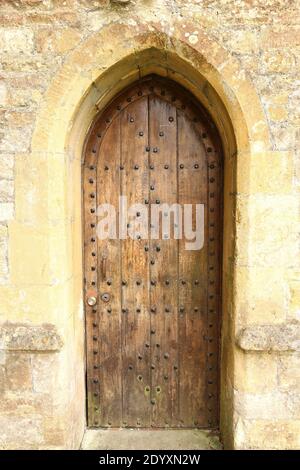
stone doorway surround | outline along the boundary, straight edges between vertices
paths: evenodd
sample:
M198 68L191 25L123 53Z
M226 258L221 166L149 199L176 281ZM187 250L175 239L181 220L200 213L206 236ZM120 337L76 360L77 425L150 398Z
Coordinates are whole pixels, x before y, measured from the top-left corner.
M281 223L287 232L293 230L292 222L296 219L296 204L283 196L288 192L291 181L282 170L282 154L272 149L267 121L258 96L250 80L240 70L238 61L205 33L197 21L187 22L184 31L181 23L174 20L172 33L166 34L160 23L150 25L135 17L120 24L110 23L90 35L71 52L53 79L44 99L36 122L29 155L16 159L16 218L9 223L10 270L12 286L5 289L3 311L9 321L2 324L0 333L1 359L7 378L13 385L2 404L2 448L37 448L42 449L79 448L86 425L84 315L82 292L81 163L84 138L94 117L116 93L140 77L152 73L169 77L190 90L212 115L223 140L225 160L222 356L221 361L221 418L220 431L225 448L295 448L298 444L299 421L294 419L299 407L296 394L287 394L278 382L277 371L283 376L288 369L289 353L299 350L299 324L280 315L284 308L280 288L281 279L286 267L292 265L296 247L292 241L282 249ZM23 323L24 308L30 305L32 323ZM279 196L264 199L264 195L279 191ZM275 220L273 235L270 239L269 225ZM19 285L23 286L16 301L15 288ZM269 158L276 162L269 174ZM286 274L293 284L293 273ZM34 186L35 198L30 199ZM197 30L197 35L187 34Z

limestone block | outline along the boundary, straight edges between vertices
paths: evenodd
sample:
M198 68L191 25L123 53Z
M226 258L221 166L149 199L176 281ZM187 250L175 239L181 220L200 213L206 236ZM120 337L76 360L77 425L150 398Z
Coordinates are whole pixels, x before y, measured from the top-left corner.
M4 222L13 219L14 213L14 203L12 202L0 202L0 222Z
M31 53L33 50L34 44L33 40L34 36L34 32L27 28L17 28L19 29L11 28L0 29L0 47L3 53L9 54L13 56L26 53Z
M13 200L14 190L14 183L12 179L0 179L0 201L5 203L10 202Z
M26 450L39 448L39 445L43 443L43 417L35 415L23 417L15 413L8 413L0 415L0 427L1 431L0 438L0 449L4 450L13 449L22 449Z
M271 391L277 388L277 358L275 355L267 353L259 353L255 352L245 353L240 351L235 354L234 381L236 389L250 393L263 393Z
M242 329L237 336L237 343L240 348L246 351L300 351L300 323L289 323L291 324L271 325L255 325Z
M7 95L7 87L4 81L0 81L0 107L2 107L6 105Z
M299 353L296 354L280 355L277 360L278 362L278 384L281 390L292 390L300 392L300 357Z
M236 389L234 396L234 408L236 413L240 416L246 419L264 419L268 420L275 419L293 419L300 418L300 395L294 390L285 392L274 389L276 390L264 393L250 393L238 391Z
M0 172L1 178L6 179L13 179L14 171L14 154L12 153L1 153L0 156Z
M0 284L4 283L7 279L8 273L8 238L7 227L4 225L0 225Z
M20 352L17 353L13 352L9 352L7 355L5 367L6 369L6 388L15 391L32 390L32 373L31 366L30 355Z
M50 324L43 324L39 326L27 324L19 324L6 322L0 325L0 349L3 349L11 351L57 351L61 349L63 345L62 337L58 333L55 326Z
M235 448L238 449L269 450L293 450L300 448L300 435L299 431L300 425L300 420L259 420L248 420L239 418L236 425L235 442Z

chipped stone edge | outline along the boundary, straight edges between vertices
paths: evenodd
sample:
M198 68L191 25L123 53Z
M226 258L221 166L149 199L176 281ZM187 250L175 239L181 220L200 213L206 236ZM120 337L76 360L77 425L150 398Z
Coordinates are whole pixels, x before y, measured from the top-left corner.
M24 323L14 323L6 322L0 325L0 350L11 351L52 352L56 352L61 350L64 344L62 338L54 325L46 323L39 325L32 325Z
M253 351L284 352L289 351L291 352L300 351L300 323L289 323L291 324L267 325L257 325L249 326L241 330L240 331L237 336L236 343L243 351Z

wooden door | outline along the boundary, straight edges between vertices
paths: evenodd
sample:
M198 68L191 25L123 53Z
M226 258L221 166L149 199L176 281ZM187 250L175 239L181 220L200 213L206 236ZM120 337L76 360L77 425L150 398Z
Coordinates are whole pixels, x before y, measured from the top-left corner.
M93 125L86 141L83 173L84 191L84 238L87 365L88 425L94 427L215 428L218 424L218 366L220 299L222 162L220 142L215 127L207 114L191 95L173 83L157 77L151 76L137 83L117 97L97 119ZM151 235L152 219L149 215L149 232L146 238L138 233L139 217L149 214L152 207L165 208L164 204L193 205L204 204L204 246L200 249L187 249L186 238L175 238L174 219L171 215L172 232L167 235L162 228L157 239ZM120 239L119 224L113 238L99 239L97 231L100 216L97 207L107 203L116 208L117 221L120 213L119 196L127 196L127 207L139 203L139 209L131 213ZM134 237L126 237L126 232L135 229ZM162 210L160 222L169 215Z

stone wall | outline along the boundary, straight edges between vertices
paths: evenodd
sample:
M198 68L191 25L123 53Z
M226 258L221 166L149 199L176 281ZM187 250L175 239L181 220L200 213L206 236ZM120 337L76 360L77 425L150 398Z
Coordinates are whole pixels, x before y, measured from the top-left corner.
M224 104L219 104L200 88L215 119L226 109L237 143L237 154L230 154L236 177L233 209L225 197L225 211L234 218L235 249L230 259L232 269L224 269L224 296L232 295L224 306L222 373L224 377L222 432L226 447L244 448L300 448L300 346L299 342L300 308L299 197L300 185L299 122L300 96L298 88L300 35L298 2L293 0L139 0L126 2L103 0L2 0L0 6L0 317L0 404L1 448L78 448L85 425L83 308L81 288L80 146L68 152L69 133L81 109L95 108L96 94L111 86L114 76L104 74L122 57L130 54L137 78L141 49L148 47L160 51L160 59L145 59L144 68L150 63L158 68L164 60L171 75L178 62L170 56L176 53L189 63L192 69L201 73ZM97 79L103 74L103 86L97 85ZM129 76L129 67L118 73Z

